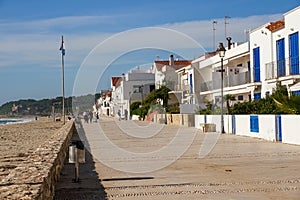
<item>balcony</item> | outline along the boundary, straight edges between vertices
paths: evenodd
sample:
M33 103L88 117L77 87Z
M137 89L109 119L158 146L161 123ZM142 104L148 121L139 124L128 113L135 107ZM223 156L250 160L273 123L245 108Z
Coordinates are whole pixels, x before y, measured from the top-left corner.
M296 75L300 74L299 67L299 57L297 56L298 57L289 58L282 60L275 61L268 63L265 65L266 71L266 76L265 80L278 79L276 78L292 75Z
M239 73L235 74L231 74L230 76L224 76L224 87L231 87L240 85L248 83L250 83L250 72L248 71L246 72ZM201 92L213 90L222 88L221 87L221 79L220 72L214 72L213 75L213 81L208 81L201 84Z
M187 84L177 84L176 86L175 84L174 91L189 91L190 89L189 85Z

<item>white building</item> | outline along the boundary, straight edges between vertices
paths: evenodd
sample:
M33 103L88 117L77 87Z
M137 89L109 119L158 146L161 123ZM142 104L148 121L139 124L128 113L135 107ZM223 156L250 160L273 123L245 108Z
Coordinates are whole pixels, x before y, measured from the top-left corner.
M170 105L178 103L182 103L182 99L185 98L184 95L189 88L187 83L183 82L182 81L180 77L178 77L178 70L180 71L186 67L191 65L192 60L180 60L174 59L174 55L170 55L170 56L169 60L158 60L154 62L153 68L153 72L155 75L155 88L158 89L163 85L170 89L169 96L168 104Z
M152 72L151 69L147 70L138 68L136 68L120 77L112 77L111 88L112 86L112 97L111 110L115 116L120 109L121 116L125 118L129 118L130 114L130 104L137 101L143 102L143 101L150 92L155 89L155 76Z
M229 39L223 63L224 69L224 95L229 94L234 96L237 102L263 98L272 93L278 83L287 86L288 90L294 93L300 94L300 80L299 57L299 36L300 24L298 23L300 15L300 6L282 15L284 19L266 24L256 29L250 31L249 37L250 41L243 43L232 43ZM194 96L196 99L192 101L203 108L203 104L207 101L211 101L219 106L221 101L221 72L219 72L221 67L221 60L217 52L213 52L197 59L192 62L192 68L199 69L199 78L195 78L194 86L200 85L200 89L194 88L194 93L199 94ZM179 70L179 77L180 73L185 74L185 71ZM188 81L189 77L182 76L182 77Z
M251 82L249 50L249 43L247 42L240 44L237 43L231 44L231 41L229 40L225 56L223 60L224 76L223 82L224 90L224 96L227 94L233 95L237 101L246 101L250 99L255 89L255 85ZM197 70L199 70L200 77L194 85L200 85L200 90L196 91L198 93L199 91L198 102L202 109L204 104L208 101L212 102L219 105L221 101L221 59L219 56L218 52L212 52L197 59L193 61L193 64Z
M250 47L251 67L253 75L252 81L258 84L257 92L255 95L256 98L262 98L269 94L271 94L277 83L283 85L287 86L288 90L295 93L300 93L299 80L300 80L299 59L299 34L300 26L299 22L300 12L300 6L282 15L284 19L266 24L250 32Z

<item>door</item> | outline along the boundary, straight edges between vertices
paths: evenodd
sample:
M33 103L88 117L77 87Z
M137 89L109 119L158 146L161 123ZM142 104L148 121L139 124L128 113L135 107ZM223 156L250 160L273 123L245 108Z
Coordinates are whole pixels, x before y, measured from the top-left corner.
M236 122L235 115L232 115L232 134L236 134Z
M277 62L277 76L279 77L284 76L286 75L285 64L285 47L284 49L285 44L284 39L279 39L281 40L277 40L276 45Z
M254 82L260 82L260 48L258 47L254 49L253 50L253 61L254 67L253 65L254 69Z
M282 126L281 119L281 115L276 115L275 118L275 123L276 129L275 128L276 132L275 130L276 134L276 141L282 141Z
M289 35L289 48L290 66L290 75L299 74L299 39L298 32Z

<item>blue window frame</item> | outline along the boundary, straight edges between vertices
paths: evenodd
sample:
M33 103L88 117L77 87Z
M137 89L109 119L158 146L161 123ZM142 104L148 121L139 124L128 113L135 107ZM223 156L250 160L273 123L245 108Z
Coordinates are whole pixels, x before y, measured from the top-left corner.
M243 100L243 95L239 95L238 98L238 100Z
M250 116L250 132L257 132L258 134L259 130L259 123L258 116L256 115L252 116Z
M254 82L260 82L260 48L258 47L254 49L253 50L253 59L254 75Z
M299 74L299 36L298 32L289 35L289 48L290 66L290 72L292 75L297 74Z
M254 100L258 100L261 99L261 93L254 93Z
M277 75L278 77L283 76L287 75L286 74L285 63L285 43L284 39L279 39L281 40L277 40L276 44L277 62Z

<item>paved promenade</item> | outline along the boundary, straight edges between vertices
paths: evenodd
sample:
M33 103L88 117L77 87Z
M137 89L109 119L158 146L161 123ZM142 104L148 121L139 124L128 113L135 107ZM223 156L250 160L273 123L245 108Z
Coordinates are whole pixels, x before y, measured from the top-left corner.
M80 138L85 141L87 152L87 162L80 165L80 183L71 183L74 176L74 164L66 164L63 170L61 179L57 186L55 199L172 199L281 199L299 199L300 193L300 146L269 142L263 140L232 135L222 135L215 133L203 133L193 128L185 128L167 125L149 124L144 122L118 121L108 118L103 118L100 123L84 124L78 128Z

